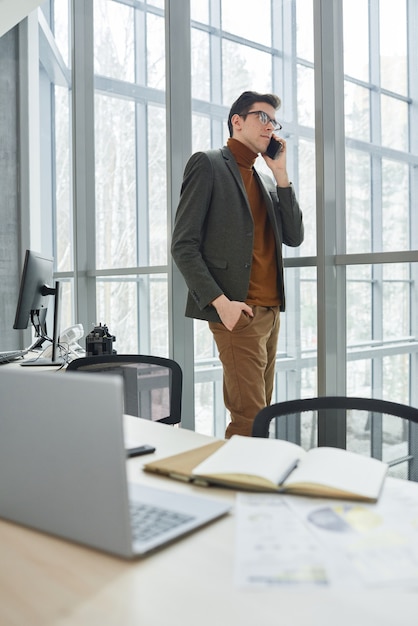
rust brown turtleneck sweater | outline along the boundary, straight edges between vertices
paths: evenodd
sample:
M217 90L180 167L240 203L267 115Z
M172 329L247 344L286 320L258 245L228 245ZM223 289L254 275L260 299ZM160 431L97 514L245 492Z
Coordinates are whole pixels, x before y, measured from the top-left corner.
M254 224L254 239L252 265L249 288L246 303L251 305L266 306L278 306L280 303L277 286L277 268L275 239L259 184L254 174L254 163L257 155L241 142L233 138L229 138L227 145L237 162L246 190Z

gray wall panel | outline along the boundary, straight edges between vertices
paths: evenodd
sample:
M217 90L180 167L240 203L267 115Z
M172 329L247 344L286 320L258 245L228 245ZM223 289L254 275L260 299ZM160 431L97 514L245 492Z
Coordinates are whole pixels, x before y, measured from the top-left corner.
M18 31L16 27L0 38L0 191L0 344L0 350L14 349L18 347L19 333L12 329L18 292L21 253L19 247L20 226L19 221L18 168L18 129L17 112L18 90L17 86L18 66Z

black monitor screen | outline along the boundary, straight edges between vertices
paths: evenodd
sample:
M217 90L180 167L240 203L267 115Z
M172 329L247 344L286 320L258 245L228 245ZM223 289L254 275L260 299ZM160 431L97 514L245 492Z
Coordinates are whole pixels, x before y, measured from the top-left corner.
M46 335L46 315L49 298L53 284L53 259L41 255L33 251L27 250L25 256L24 265L21 278L19 296L13 329L26 329L30 323L34 323L35 329L38 327L36 334L39 336Z

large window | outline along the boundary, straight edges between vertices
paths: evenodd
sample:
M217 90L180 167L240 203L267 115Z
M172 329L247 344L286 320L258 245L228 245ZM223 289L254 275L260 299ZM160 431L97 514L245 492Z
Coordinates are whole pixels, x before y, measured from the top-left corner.
M417 107L410 95L408 71L416 70L416 61L408 55L408 12L412 7L406 0L402 0L394 7L390 1L369 2L345 0L343 4L344 31L345 113L347 143L346 150L346 256L347 272L347 390L352 395L370 395L405 403L417 404L413 375L417 366L417 298L415 280L417 267L404 252L417 249L417 240L413 228L417 186L416 156L410 148L418 129L414 123L413 109ZM357 431L353 423L347 447L356 448L362 438L371 444L370 431L360 424ZM389 423L383 429L383 445L396 441L406 433L396 433Z
M181 366L194 374L194 387L188 382L187 426L208 434L222 435L227 418L222 399L222 371L207 324L195 321L188 335L170 337L170 329L180 325L184 309L184 289L170 289L171 261L169 253L170 231L182 177L168 181L167 170L181 160L181 169L192 152L221 146L227 139L226 119L231 102L245 89L277 93L283 101L278 114L288 146L288 168L304 214L306 238L300 249L284 249L287 310L282 317L277 359L275 399L281 400L332 392L374 396L418 405L418 392L412 381L417 371L417 272L418 226L413 207L417 207L418 137L417 87L412 78L418 71L413 39L417 29L414 0L399 0L394 11L391 0L262 0L258 2L227 0L71 0L50 2L44 5L41 86L43 135L46 139L44 170L45 219L49 224L58 273L67 283L66 317L67 322L106 323L115 336L117 352L138 352L169 356L170 346L180 341L194 346ZM183 60L176 87L192 110L188 120L167 95L173 51ZM187 37L167 44L167 14L190 19ZM342 86L344 97L327 98L314 87L327 72ZM175 144L168 137L168 117L173 125L190 125L190 138ZM328 136L318 124L322 109L341 121ZM364 435L364 425L351 425L347 445L355 450ZM330 383L323 370L334 368L342 346L347 359L336 364L345 374ZM304 441L312 442L311 419L302 428ZM331 41L334 54L324 59L318 50L325 50ZM323 21L331 11L336 17L326 29ZM328 182L335 175L344 183L338 187ZM84 45L84 59L77 57L78 46ZM93 122L84 128L79 120L85 117ZM339 335L328 332L335 325Z
M164 103L165 69L164 14L158 3L116 2L112 0L95 0L94 5L94 60L95 88L94 105L95 131L95 239L97 279L97 318L105 321L117 338L116 346L119 352L144 352L168 357L167 242L168 238L167 225L165 110Z

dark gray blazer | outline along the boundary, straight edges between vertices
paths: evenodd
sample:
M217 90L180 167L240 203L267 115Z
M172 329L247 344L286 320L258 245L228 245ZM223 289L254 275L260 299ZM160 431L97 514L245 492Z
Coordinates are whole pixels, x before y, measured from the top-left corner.
M180 200L177 211L172 239L171 251L175 262L184 277L189 290L185 316L212 321L220 321L215 308L209 304L222 293L232 300L245 302L248 292L252 261L253 239L253 220L244 185L237 163L227 146L220 149L195 153L189 160L185 168ZM304 235L302 216L293 188L278 188L271 177L256 172L263 194L276 241L279 296L281 300L281 310L285 310L285 298L283 280L282 244L298 246L302 243Z

